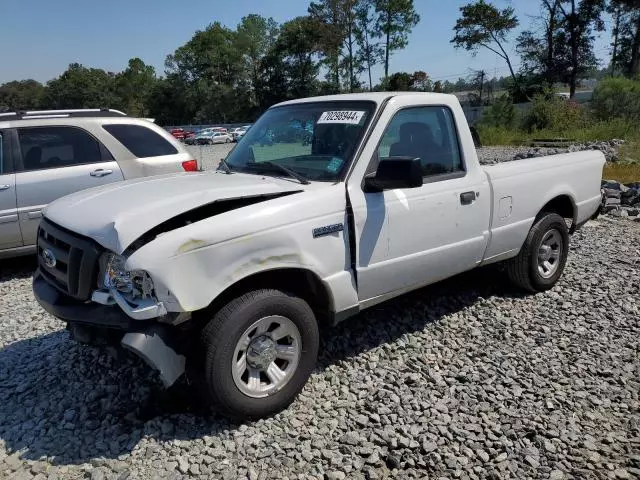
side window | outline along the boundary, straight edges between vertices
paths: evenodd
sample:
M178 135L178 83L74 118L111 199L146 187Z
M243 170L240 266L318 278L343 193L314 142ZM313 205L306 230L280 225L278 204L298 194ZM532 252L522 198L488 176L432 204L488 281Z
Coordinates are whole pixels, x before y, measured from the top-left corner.
M129 124L107 124L102 127L114 137L135 156L139 158L143 158L177 154L178 150L174 146L161 136L152 130L144 126Z
M403 109L396 114L387 128L378 149L379 160L391 157L407 156L420 159L425 177L439 174L464 173L464 167L460 153L456 129L451 111L445 107L434 106L430 107L419 107Z
M103 152L98 141L89 134L80 128L56 126L57 127L43 127L21 128L17 130L21 149L23 166L25 171L65 167L83 164L97 163L103 161Z

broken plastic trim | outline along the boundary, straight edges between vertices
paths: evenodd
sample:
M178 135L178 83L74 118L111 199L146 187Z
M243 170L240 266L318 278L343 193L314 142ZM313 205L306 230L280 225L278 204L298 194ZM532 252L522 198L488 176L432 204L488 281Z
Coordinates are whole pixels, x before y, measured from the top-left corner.
M255 204L301 192L301 190L296 191L282 192L266 195L250 196L231 199L220 200L194 208L194 209L184 212L161 223L139 237L126 248L122 255L127 257L140 248L154 240L157 236L212 217L221 214Z

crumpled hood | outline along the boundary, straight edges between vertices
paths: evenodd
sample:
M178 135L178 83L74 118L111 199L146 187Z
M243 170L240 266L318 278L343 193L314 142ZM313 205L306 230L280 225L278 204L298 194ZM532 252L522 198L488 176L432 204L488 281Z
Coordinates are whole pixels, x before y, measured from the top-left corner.
M237 173L229 175L218 172L194 173L190 172L142 178L112 184L81 191L59 199L48 205L44 212L46 218L71 231L92 239L111 251L122 253L131 243L156 226L183 213L217 201L299 191L305 188L293 180Z

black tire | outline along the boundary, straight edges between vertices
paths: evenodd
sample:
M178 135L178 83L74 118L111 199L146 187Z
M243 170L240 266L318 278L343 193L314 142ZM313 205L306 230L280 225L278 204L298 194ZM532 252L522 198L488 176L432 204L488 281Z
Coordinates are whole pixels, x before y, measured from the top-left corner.
M290 405L305 385L316 364L319 345L319 335L318 326L314 313L305 301L295 296L276 290L264 289L249 292L233 300L217 312L203 330L201 335L204 357L204 380L207 393L217 411L226 416L241 420L262 418L275 414ZM301 337L301 355L297 366L288 382L279 390L266 397L254 398L244 394L235 383L231 366L236 346L244 332L257 320L274 315L279 315L290 319L298 329Z
M569 237L568 228L564 218L555 213L543 213L535 222L528 234L519 254L506 262L506 271L511 281L520 288L533 293L549 290L557 283L563 272L567 261L569 246ZM548 277L543 276L538 269L538 252L545 237L552 230L557 231L562 239L562 244L557 266L554 273Z

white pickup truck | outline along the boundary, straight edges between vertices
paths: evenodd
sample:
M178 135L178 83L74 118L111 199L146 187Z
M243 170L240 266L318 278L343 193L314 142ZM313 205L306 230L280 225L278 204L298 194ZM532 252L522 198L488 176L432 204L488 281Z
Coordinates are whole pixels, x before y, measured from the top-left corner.
M186 372L199 372L211 403L228 416L256 419L279 411L292 402L314 369L319 347L318 324L339 322L387 299L486 264L505 261L510 278L519 286L533 293L551 289L561 276L568 256L569 235L597 213L601 200L600 185L605 157L596 151L557 155L481 167L464 114L455 96L417 93L371 93L308 98L282 103L268 109L215 171L144 178L83 191L57 200L46 209L38 234L39 267L33 282L34 294L46 311L66 322L75 339L89 343L109 339L135 352L158 370L167 387Z

